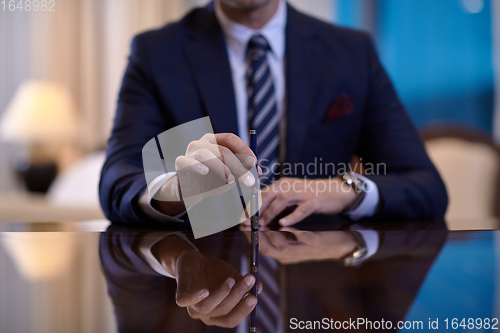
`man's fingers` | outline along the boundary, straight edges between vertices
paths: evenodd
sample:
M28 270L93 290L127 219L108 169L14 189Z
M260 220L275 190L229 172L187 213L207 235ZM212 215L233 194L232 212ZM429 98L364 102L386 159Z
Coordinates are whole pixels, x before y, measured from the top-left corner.
M316 208L315 204L314 203L312 199L301 204L290 214L284 217L279 220L279 224L283 226L289 226L297 223L301 221L307 217L315 212Z
M244 278L237 282L229 294L210 314L212 316L220 316L225 315L231 312L235 307L251 289L255 282L255 278L252 274L247 274Z
M176 170L187 169L185 168L190 168L190 170L201 175L207 175L209 172L209 168L198 160L184 156L178 156L175 162L176 168Z
M252 186L255 182L255 178L249 170L253 166L255 165L255 157L252 152L250 156L248 153L240 153L240 151L247 151L245 148L251 151L243 142L240 138L232 134L224 133L223 134L211 135L207 134L202 139L192 143L190 149L195 152L201 150L207 150L211 152L214 157L218 158L230 169L232 174L244 184L248 187ZM219 143L219 138L222 138Z
M278 250L282 249L287 248L290 244L283 232L275 231L270 231L264 233L267 237L272 245Z
M307 244L315 244L317 241L317 235L315 232L298 230L294 228L288 227L284 227L279 230L282 231L291 233L296 237L297 241Z
M209 296L209 292L207 289L203 289L195 292L190 293L188 292L183 292L181 288L178 287L176 297L176 301L177 305L181 307L185 307L196 304Z
M255 155L251 149L236 135L231 133L220 133L215 135L215 139L218 145L224 146L230 149L234 154L239 155L243 158L244 156L244 160L240 161L248 168L250 168L256 165L257 161Z
M244 160L246 156L241 157L241 156L233 154L232 151L225 147L220 146L221 160L231 171L245 186L249 187L253 186L256 180L251 171L247 169L247 167L242 163L240 159Z
M256 181L249 169L257 165L257 160L255 155L251 149L237 136L231 133L226 133L214 134L208 133L199 140L192 141L188 146L186 156L197 160L203 163L207 159L217 158L227 165L236 178L249 187L253 185ZM201 153L206 155L206 150L212 152L213 156L209 156L204 158L197 158L191 155ZM257 166L258 177L262 176L262 169ZM182 167L190 167L195 163L193 162L186 165L187 161ZM203 170L201 174L205 174L206 170L202 166L198 167ZM226 180L228 179L229 173L226 172Z
M204 148L194 151L196 152L191 153L188 157L192 158L202 163L207 166L211 173L221 179L225 179L228 184L235 181L235 177L232 173L230 169L209 149Z
M261 211L262 216L259 222L264 225L268 224L287 207L292 205L293 201L295 199L295 195L292 191L287 193L283 193L277 196L270 204L265 210Z
M198 303L192 306L196 311L202 314L208 314L226 298L230 293L232 289L236 282L233 278L229 278L222 283L218 288L210 293L210 296L204 299Z
M280 226L279 231L285 232L294 233L299 230L294 227L281 227Z
M239 302L231 312L225 315L217 317L213 317L209 319L207 324L211 325L215 325L220 327L233 328L243 321L243 319L249 315L257 304L257 299L254 295L250 295L239 301Z
M265 232L264 234L263 232L259 234L259 251L263 254L272 257L277 254L277 250L275 247L269 240Z
M221 134L216 134L215 137L216 145L210 144L205 147L209 149L226 164L240 181L248 187L252 186L255 182L255 179L249 169L257 164L255 156L248 146L236 135L228 133L223 133Z

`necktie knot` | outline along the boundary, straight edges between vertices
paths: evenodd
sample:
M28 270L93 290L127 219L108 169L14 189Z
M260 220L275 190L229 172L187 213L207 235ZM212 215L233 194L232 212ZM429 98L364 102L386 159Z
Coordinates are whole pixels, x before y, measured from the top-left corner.
M254 35L250 40L248 44L248 54L252 55L257 54L261 56L265 55L266 50L267 51L271 49L266 39L261 35Z

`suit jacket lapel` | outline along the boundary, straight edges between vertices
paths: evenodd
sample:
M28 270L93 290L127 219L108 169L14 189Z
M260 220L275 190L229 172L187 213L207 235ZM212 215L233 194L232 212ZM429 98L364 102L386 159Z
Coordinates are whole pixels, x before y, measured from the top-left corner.
M228 57L222 31L216 19L213 9L213 3L200 10L197 17L193 18L192 27L187 39L183 41L183 49L190 66L204 105L212 123L213 128L216 133L225 132L237 133L238 128L237 124L235 99Z
M286 105L287 111L287 148L286 161L292 163L299 161L301 151L306 140L306 136L309 122L308 119L312 114L314 103L314 96L316 89L317 72L315 69L314 50L315 43L311 43L315 36L304 22L301 14L288 4L288 15L286 31L286 63L287 101Z

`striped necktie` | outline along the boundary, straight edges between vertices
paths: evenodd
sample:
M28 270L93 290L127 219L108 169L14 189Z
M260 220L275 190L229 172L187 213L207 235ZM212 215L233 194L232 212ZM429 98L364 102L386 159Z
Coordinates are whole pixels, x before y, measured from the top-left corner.
M266 58L266 52L270 50L267 40L261 35L254 35L249 42L247 52L247 62L249 66L246 75L247 83L249 128L257 131L257 155L263 174L260 180L262 186L270 185L277 178L274 172L278 165L279 126L280 116L277 109L276 96L272 76ZM278 267L277 261L272 258L259 254L259 278L264 287L259 297L257 317L257 333L275 333L282 332L281 323L281 314L279 303Z
M262 186L269 185L277 178L274 172L277 168L278 164L279 126L280 116L277 109L276 96L272 77L266 57L266 52L271 50L267 41L262 35L254 35L249 42L247 50L247 61L249 66L246 75L247 83L248 105L248 112L249 128L257 131L257 156L261 167L263 171L263 175L260 180Z
M259 268L258 272L260 281L263 285L263 291L258 295L257 316L257 333L283 333L282 322L282 316L280 306L280 291L278 281L278 264L276 260L270 257L260 254L259 255Z

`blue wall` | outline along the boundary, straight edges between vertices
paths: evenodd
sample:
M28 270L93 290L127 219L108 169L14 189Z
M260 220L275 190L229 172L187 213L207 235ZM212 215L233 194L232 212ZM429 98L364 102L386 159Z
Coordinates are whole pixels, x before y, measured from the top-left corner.
M495 257L495 232L468 233L464 234L458 233L449 233L450 238L435 261L419 291L419 292L407 314L405 320L412 321L424 321L424 329L418 332L446 332L444 319L449 318L449 326L453 317L454 318L480 318L497 318L495 311L495 291L491 287L496 285L495 269L499 259ZM439 317L439 330L428 330L428 318L434 320ZM457 331L449 327L448 332L464 331L461 326ZM489 330L481 329L474 332L481 332Z
M363 13L365 6L366 0L337 0L336 5L336 15L337 17L336 24L356 29L359 29L363 27Z
M436 122L458 123L476 128L488 132L492 132L493 87L491 19L490 0L485 0L482 11L475 14L467 13L461 0L378 0L374 15L376 24L373 33L380 57L409 113L415 124L420 127ZM368 0L337 0L338 24L354 27L363 27L363 10Z

